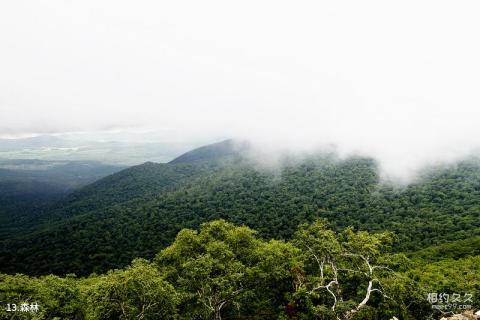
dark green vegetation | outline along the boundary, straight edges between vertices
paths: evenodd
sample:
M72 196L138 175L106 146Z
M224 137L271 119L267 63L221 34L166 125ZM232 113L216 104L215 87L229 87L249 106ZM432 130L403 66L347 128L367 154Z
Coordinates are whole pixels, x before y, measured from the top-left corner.
M73 275L32 277L0 274L0 318L5 319L220 319L358 319L427 319L438 319L440 314L432 309L426 298L429 292L468 292L475 296L470 305L479 307L480 285L480 259L466 254L455 260L448 259L427 266L419 257L410 261L405 255L392 252L392 234L388 232L370 233L349 228L339 232L329 229L325 221L320 220L298 226L290 241L264 240L253 230L244 226L236 226L221 219L200 225L200 230L184 229L179 232L174 242L156 255L153 262L137 259L124 269L114 270L102 275L93 274L86 278L78 278ZM6 303L15 304L18 309L22 304L40 306L37 313L6 311ZM450 243L451 248L463 248L464 242ZM431 248L433 252L440 248Z
M77 189L93 182L99 179L112 174L125 168L121 166L114 166L94 161L55 161L33 160L0 160L0 181L4 182L33 183L43 183L51 185L58 189L62 189L66 191ZM24 189L19 187L17 191L20 192Z
M408 252L447 242L469 238L480 234L480 163L474 159L427 172L416 182L404 187L395 187L381 183L376 162L372 159L355 157L341 160L332 154L323 154L300 159L286 158L275 168L265 168L247 157L248 147L244 145L237 146L229 141L191 152L167 164L148 163L130 168L101 180L74 193L38 215L34 226L1 242L0 266L2 271L10 273L19 272L35 275L52 273L86 275L92 272L103 273L110 269L127 266L134 257L150 259L162 248L168 245L182 228L197 228L201 223L221 218L237 224L244 224L255 229L261 238L290 239L299 224L321 218L326 218L337 232L351 225L356 229L377 232L388 230L394 232L393 251Z
M108 165L92 161L54 161L32 160L0 160L0 239L19 232L24 232L27 226L34 225L33 221L42 211L47 210L44 206L62 198L73 191L104 177L123 169L124 167Z
M377 164L373 159L358 157L340 159L334 154L319 154L301 158L284 156L275 167L263 165L251 159L249 145L227 141L188 152L167 164L147 163L120 171L83 187L86 183L115 168L88 166L79 162L53 166L48 162L4 164L0 181L11 181L1 189L2 238L0 246L0 299L2 304L0 318L29 319L389 319L395 316L400 319L434 319L438 317L426 299L428 293L473 294L472 307L480 307L480 162L476 159L465 160L453 166L432 168L408 186L396 186L380 181ZM38 313L6 312L6 303L39 303Z

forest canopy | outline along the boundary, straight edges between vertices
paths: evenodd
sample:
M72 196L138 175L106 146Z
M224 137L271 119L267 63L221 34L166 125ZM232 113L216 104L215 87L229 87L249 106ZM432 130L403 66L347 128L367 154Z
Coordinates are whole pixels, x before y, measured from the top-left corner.
M432 263L426 267L423 259L428 259L426 250L411 259L404 255L392 252L392 232L371 233L348 228L338 232L332 230L325 219L298 226L291 240L266 240L258 236L258 232L245 226L237 226L224 220L215 220L201 225L199 230L182 229L170 245L159 252L151 262L144 259L136 259L126 268L112 270L100 275L92 274L87 277L77 277L72 274L62 277L52 275L35 277L18 274L14 275L0 274L0 299L6 308L0 309L0 317L6 319L390 319L394 317L401 319L429 319L438 314L426 298L433 292L472 294L471 307L480 306L480 279L474 276L480 274L480 261L478 256L457 256L455 260L444 260ZM433 257L437 249L431 248Z
M307 158L286 160L276 169L260 168L258 164L243 158L212 160L161 164L147 163L127 169L98 181L71 194L55 203L24 214L19 223L3 225L5 238L0 241L0 272L11 273L19 272L34 275L75 273L84 277L92 272L103 273L111 269L126 267L136 257L153 259L157 252L171 243L178 232L184 228L197 229L202 223L217 219L222 219L255 229L262 239L292 239L298 225L326 218L337 233L349 226L374 233L388 230L395 233L392 246L395 252L411 252L431 246L469 238L480 235L480 162L476 160L465 160L454 166L448 166L425 172L417 180L406 186L398 186L381 181L377 163L370 158L354 157L343 159L325 153ZM23 212L21 208L17 208L18 215Z

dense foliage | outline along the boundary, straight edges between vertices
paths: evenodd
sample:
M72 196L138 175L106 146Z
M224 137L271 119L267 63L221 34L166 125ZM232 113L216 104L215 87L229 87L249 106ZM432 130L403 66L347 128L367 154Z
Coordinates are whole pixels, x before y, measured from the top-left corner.
M61 199L66 195L97 180L123 169L125 167L109 165L94 161L56 161L34 160L0 160L0 240L25 231L30 227L36 224L35 220L45 211L50 211L49 206L53 202Z
M22 272L38 275L51 273L62 274L73 272L82 275L126 266L134 257L153 258L158 250L168 245L182 228L197 228L201 223L219 218L254 228L262 238L291 239L298 225L323 217L332 223L334 230L341 230L349 226L374 232L389 230L395 233L393 247L396 252L414 251L433 245L480 235L480 163L475 159L426 172L414 182L406 186L395 186L381 181L376 162L371 159L356 157L340 159L330 153L298 159L288 158L281 160L275 168L263 166L245 157L234 156L222 149L227 156L214 161L206 155L206 150L202 148L200 156L190 153L179 161L167 164L148 163L128 169L94 183L47 208L37 215L37 223L26 232L20 232L0 243L0 265L3 272Z
M223 220L217 220L201 225L200 230L184 229L179 232L172 244L159 252L152 263L138 258L124 269L113 270L103 275L93 274L85 278L78 278L73 275L62 277L50 275L36 278L19 274L13 275L0 274L0 319L231 319L392 319L434 319L440 316L427 300L428 292L469 292L473 294L472 308L480 306L480 280L478 276L480 262L477 257L464 255L456 261L446 260L428 266L408 259L405 255L392 253L391 248L392 233L370 233L349 228L337 233L322 220L300 225L291 240L264 240L253 230L245 226L236 226Z

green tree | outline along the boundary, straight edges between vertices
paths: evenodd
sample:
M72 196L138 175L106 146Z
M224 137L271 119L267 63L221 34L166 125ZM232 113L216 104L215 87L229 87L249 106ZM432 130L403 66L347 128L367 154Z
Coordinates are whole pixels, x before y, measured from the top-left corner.
M156 261L160 267L167 275L169 280L176 285L183 295L184 300L182 306L187 317L191 318L212 319L221 319L223 314L241 310L243 300L253 292L254 274L254 267L258 257L256 251L261 243L255 237L255 232L247 227L237 227L222 220L202 224L199 233L191 230L182 230L178 235L174 243L169 247L165 249L156 257Z
M84 315L82 309L79 291L77 284L77 279L73 276L60 277L51 275L39 278L32 278L21 274L13 275L0 274L0 300L2 304L0 311L0 318L4 319L33 319L37 320L64 319L83 319ZM22 304L26 306L36 306L36 310L21 312L7 312L5 306L6 304L15 305L16 310L20 310Z
M361 311L365 313L369 303L375 298L389 298L382 283L382 278L394 275L393 270L388 266L389 256L385 251L391 242L392 236L388 233L371 234L364 231L355 232L351 227L340 234L328 229L326 222L322 220L318 220L310 225L301 225L295 235L294 244L304 251L304 269L295 270L296 275L294 282L295 292L292 296L303 309L312 316L337 319L352 319Z
M142 259L133 260L133 264L124 270L119 270L111 271L107 274L99 277L95 277L86 281L84 292L87 305L87 319L174 319L176 314L177 296L173 286L166 282L160 272L153 265Z

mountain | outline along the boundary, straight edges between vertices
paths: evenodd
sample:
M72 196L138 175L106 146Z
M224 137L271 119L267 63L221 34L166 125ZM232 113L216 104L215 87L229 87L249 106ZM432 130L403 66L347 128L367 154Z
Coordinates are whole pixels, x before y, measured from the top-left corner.
M15 180L29 180L44 181L57 184L62 185L67 189L75 189L79 187L84 186L94 181L121 170L126 167L106 164L96 161L49 161L33 159L0 159L0 181Z
M250 148L249 144L246 142L240 142L229 139L221 142L201 147L185 153L169 162L171 164L192 163L196 162L207 161L213 161L224 160L227 158L238 158L245 157L246 153L248 153Z
M97 180L123 169L124 167L108 165L93 161L55 161L15 159L0 159L0 236L5 237L7 233L14 233L19 227L23 232L40 213L46 205L58 200L70 193Z
M284 160L274 168L265 168L250 157L247 146L230 141L225 141L188 152L165 164L147 163L123 170L76 191L52 206L44 207L34 226L0 242L0 264L2 272L25 272L30 274L63 273L75 272L82 275L125 266L135 257L151 258L162 248L169 245L181 228L195 228L204 222L221 218L239 224L244 224L256 229L262 238L290 239L299 224L319 218L326 218L337 231L349 226L359 229L374 231L390 230L396 233L395 251L411 251L442 243L480 235L480 162L474 159L425 173L421 179L407 186L399 187L382 182L378 173L378 164L373 159L362 157L339 158L332 154L314 154L300 158Z
M190 181L199 176L206 174L212 174L224 166L240 156L239 144L227 140L190 151L176 158L169 163L159 163L147 162L141 165L133 166L99 180L71 194L55 206L50 207L42 217L43 220L51 221L54 217L61 218L104 208L114 205L118 205L136 199L140 201L151 198L163 192L174 190L174 188Z

